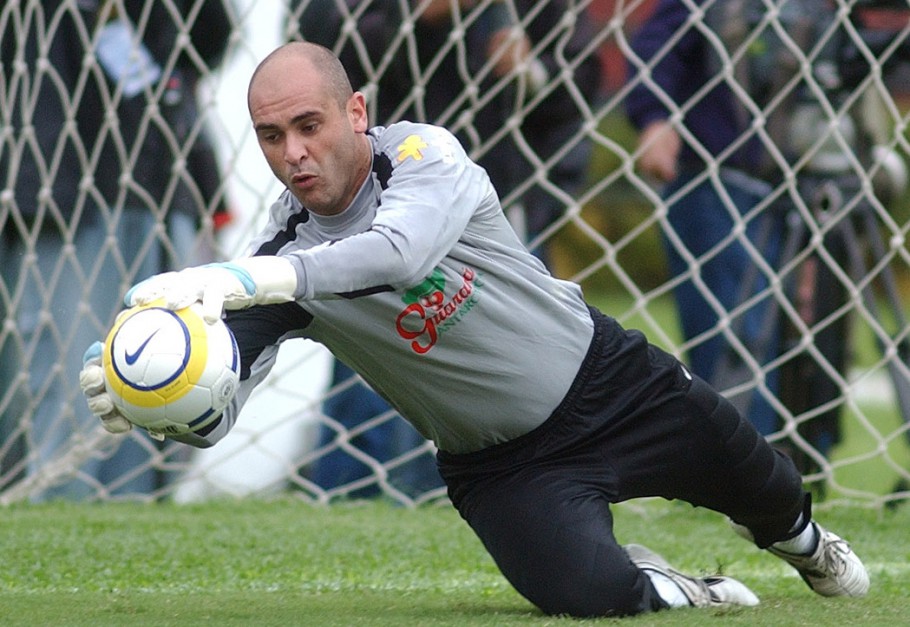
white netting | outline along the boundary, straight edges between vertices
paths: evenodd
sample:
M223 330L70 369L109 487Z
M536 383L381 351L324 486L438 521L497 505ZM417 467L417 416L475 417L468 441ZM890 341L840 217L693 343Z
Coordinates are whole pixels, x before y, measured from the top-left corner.
M252 399L235 431L215 448L199 452L174 443L159 445L136 431L125 437L108 436L87 414L76 377L87 342L104 336L126 288L150 272L236 255L280 191L256 146L246 113L246 84L256 63L283 40L303 38L326 44L343 57L377 124L403 117L440 122L456 131L499 186L509 216L557 274L582 282L590 299L625 324L642 328L653 341L686 359L718 339L732 347L713 378L747 413L768 406L777 420L768 438L794 453L811 485L834 502L844 498L879 504L905 499L910 478L910 354L904 310L910 257L905 240L910 218L906 179L910 114L910 34L905 3L810 0L679 1L689 16L644 55L636 35L658 1L275 0L19 0L0 10L0 237L0 503L53 497L192 500L290 489L313 500L382 494L408 505L445 495L432 467L433 449L375 397L348 394L360 381L340 372L322 348L306 342L287 343L273 375ZM666 108L681 142L706 163L682 187L665 190L643 171L648 146L640 146L626 113L642 85ZM705 250L694 250L673 209L705 187L724 202L732 226ZM718 151L685 121L718 86L726 90L745 129ZM680 100L662 78L661 64L695 31L706 43L710 77ZM753 262L732 304L711 289L711 266L737 243ZM718 321L693 333L682 333L675 298L682 289L692 289ZM758 182L727 166L752 142L766 155L744 173L761 177L759 202L737 211L734 191ZM770 214L787 223L773 260L750 233ZM504 73L502 67L525 34L531 56ZM684 265L676 273L668 254Z

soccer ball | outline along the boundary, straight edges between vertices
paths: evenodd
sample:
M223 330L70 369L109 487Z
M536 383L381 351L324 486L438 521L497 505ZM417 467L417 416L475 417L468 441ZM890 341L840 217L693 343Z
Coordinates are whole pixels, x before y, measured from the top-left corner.
M198 303L187 308L175 311L157 306L137 306L121 313L107 336L102 361L107 391L117 409L131 422L150 431L167 435L178 435L203 428L219 417L236 392L239 384L240 354L234 336L222 320L209 324L202 318L201 307Z

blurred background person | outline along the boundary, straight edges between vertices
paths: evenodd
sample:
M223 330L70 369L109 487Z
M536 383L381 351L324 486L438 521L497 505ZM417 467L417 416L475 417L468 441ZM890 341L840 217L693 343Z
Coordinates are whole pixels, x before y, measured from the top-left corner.
M551 233L545 233L565 212L586 186L593 147L591 139L583 131L586 114L597 102L603 85L603 72L597 40L598 26L586 10L567 0L512 0L515 16L528 43L519 49L524 70L518 78L522 98L513 98L503 113L505 121L516 115L522 120L516 132L510 133L501 141L509 146L499 149L507 158L498 160L491 176L499 194L509 206L508 215L537 256L552 270L553 263L548 250ZM499 48L507 41L511 29L505 28L493 33L493 49ZM516 64L509 59L509 64L497 73L505 75L516 70Z
M765 4L757 0L729 0L723 3L704 3L704 17L690 22L690 2L659 0L653 14L632 38L633 66L649 65L650 80L631 69L632 88L625 109L639 133L638 167L661 184L670 228L664 237L672 274L686 277L674 290L692 369L723 390L759 376L725 340L721 318L750 300L754 304L730 317L730 329L760 367L778 356L781 363L763 374L765 387L796 421L799 438L778 439L805 475L817 471L841 439L842 380L849 380L852 309L847 303L868 272L860 268L871 251L883 250L876 220L868 221L871 207L903 192L890 173L895 151L888 149L887 113L873 104L882 94L862 86L872 70L866 51L877 57L895 40L898 31L868 28L859 6L846 15L830 0L788 0L769 26ZM775 434L784 423L759 391L732 399L764 435ZM789 308L783 309L772 297L759 295L770 286L762 266L778 274ZM805 250L815 250L794 265L795 256ZM880 275L886 285L892 271L885 266ZM865 171L877 172L865 190ZM878 305L866 302L869 311L878 311ZM761 111L760 126L751 112ZM682 111L681 122L670 118Z
M630 47L641 63L650 65L651 84L640 77L634 64L629 67L630 92L626 101L627 116L639 133L637 168L656 182L667 205L668 232L663 236L670 272L675 277L686 277L673 288L690 368L722 391L756 376L723 336L720 318L769 287L769 282L753 255L761 255L770 267L775 267L783 238L783 214L770 207L753 211L769 194L772 186L753 175L763 149L756 139L740 140L751 122L743 117L729 86L723 82L708 90L706 86L719 70L707 37L690 19L689 5L681 0L659 0L652 14L633 35ZM773 303L769 295L733 318L732 329L760 367L776 357L780 336ZM731 398L762 434L770 435L779 429L779 417L764 394L758 390ZM778 393L778 372L766 372L763 382L771 395ZM741 236L733 234L739 223L745 226ZM684 112L680 122L670 118L678 111ZM710 175L713 163L720 167L716 176Z
M227 212L219 200L220 180L214 154L197 111L196 85L200 77L221 62L233 26L224 0L175 0L166 4L149 0L59 2L47 0L39 3L20 3L0 36L4 84L18 95L10 104L11 139L0 145L0 171L5 172L3 206L0 215L0 312L15 331L0 334L0 427L3 433L3 482L19 479L64 458L64 446L71 446L96 426L86 407L69 393L78 387L64 377L82 361L82 351L109 328L126 288L144 276L205 260L193 255L207 242L200 225L223 220ZM157 443L135 431L127 438L111 440L108 447L93 454L67 482L50 486L37 498L83 498L106 494L150 494L167 479L152 460L160 454ZM184 20L189 20L188 45L181 41Z

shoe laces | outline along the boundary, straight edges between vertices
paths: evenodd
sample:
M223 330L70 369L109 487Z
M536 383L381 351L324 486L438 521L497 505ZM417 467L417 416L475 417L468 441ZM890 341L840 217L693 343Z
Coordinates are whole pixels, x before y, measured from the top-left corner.
M848 567L846 558L850 554L851 550L847 542L842 539L824 539L821 533L819 539L820 549L818 557L812 561L813 571L816 568L822 568L819 572L811 574L821 577L826 577L831 576L838 577L846 573Z

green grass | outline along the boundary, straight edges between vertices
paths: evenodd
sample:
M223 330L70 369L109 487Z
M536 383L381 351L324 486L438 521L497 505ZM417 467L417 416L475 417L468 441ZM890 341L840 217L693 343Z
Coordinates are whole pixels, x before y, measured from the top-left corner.
M5 625L310 625L456 626L575 625L578 621L543 616L506 583L467 526L448 505L408 509L377 502L318 508L290 498L272 501L248 500L191 505L87 504L16 505L2 510L3 565L0 569L0 622ZM870 568L874 588L865 599L824 599L811 593L786 565L737 538L718 515L677 503L649 500L616 507L616 533L621 542L640 542L666 554L677 567L695 573L723 572L740 578L762 598L760 607L727 611L680 610L626 619L582 621L586 624L670 625L862 625L866 627L904 624L910 611L907 529L910 524L910 505L894 511L840 507L818 513L820 520L849 539Z

